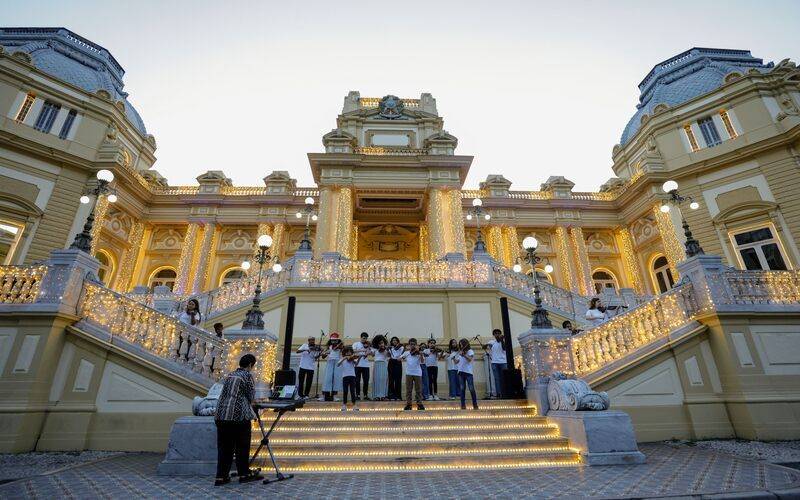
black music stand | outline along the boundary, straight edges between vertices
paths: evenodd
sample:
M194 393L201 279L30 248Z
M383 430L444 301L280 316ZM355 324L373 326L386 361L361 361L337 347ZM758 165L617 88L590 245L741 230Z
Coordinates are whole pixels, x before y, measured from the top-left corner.
M287 412L296 410L304 405L304 400L278 400L255 402L254 406L259 426L262 434L262 438L250 461L250 465L252 465L265 445L276 473L276 477L274 480L268 479L264 479L263 484L291 479L295 474L284 475L280 470L275 460L274 455L269 442L270 435L275 429L282 416ZM268 431L265 431L262 419L259 412L264 409L269 409L277 412L277 416L271 425Z

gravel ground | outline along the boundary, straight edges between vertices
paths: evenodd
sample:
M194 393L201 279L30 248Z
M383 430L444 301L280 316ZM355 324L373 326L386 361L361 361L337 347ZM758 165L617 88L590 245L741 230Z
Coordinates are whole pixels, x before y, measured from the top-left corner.
M688 446L723 452L746 458L774 463L795 463L800 462L800 441L782 441L768 442L739 440L726 440L682 441L671 441L664 443L673 446Z
M36 452L17 454L0 454L0 483L43 474L67 467L121 454L121 452L87 451L81 452Z

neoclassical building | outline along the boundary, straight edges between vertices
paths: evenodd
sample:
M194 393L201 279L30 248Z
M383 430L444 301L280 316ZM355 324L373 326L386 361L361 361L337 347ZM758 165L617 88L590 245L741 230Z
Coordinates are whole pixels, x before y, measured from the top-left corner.
M543 302L557 326L566 318L588 330L561 345L575 360L575 372L609 393L632 416L639 439L710 437L797 437L800 426L789 410L800 402L797 328L800 252L800 71L793 62L766 63L746 50L693 48L655 65L639 84L640 98L611 155L590 168L610 168L610 179L593 192L574 192L574 183L554 171L536 191L513 190L513 184L499 164L485 180L469 179L472 159L445 125L433 95L368 97L349 91L332 129L321 136L321 149L307 154L315 186L298 186L290 171L265 172L262 186L235 186L222 170L198 172L197 185L173 186L154 167L168 175L171 165L156 165L156 141L127 97L123 66L104 48L64 28L0 28L0 263L3 267L0 312L0 394L14 394L3 419L11 437L0 439L3 449L164 449L170 424L221 371L212 353L232 359L251 346L248 340L207 336L215 321L234 331L243 324L255 287L257 265L245 270L261 234L273 237L268 255L284 269L265 272L261 300L266 329L272 332L269 359L283 346L288 322L294 320L294 346L308 336L337 330L350 340L364 331L446 340L482 336L509 323L514 336L531 328L532 284L541 285ZM91 254L98 260L100 285L88 278L63 278L63 257L56 251L69 247L93 212ZM631 312L594 329L585 324L587 301L597 295L628 306ZM174 305L196 296L205 315L203 329L186 327L174 319L175 308L159 306L167 295ZM90 196L102 168L114 173L110 191L95 200ZM536 270L525 259L521 241L530 235L538 239ZM686 258L687 235L693 237L712 259ZM675 180L682 203L671 205L662 184ZM517 344L528 381L537 367ZM489 390L484 372L475 374L479 390ZM507 298L510 318L503 317L497 298ZM286 313L289 296L297 298L297 314ZM271 365L267 362L260 377L268 381Z

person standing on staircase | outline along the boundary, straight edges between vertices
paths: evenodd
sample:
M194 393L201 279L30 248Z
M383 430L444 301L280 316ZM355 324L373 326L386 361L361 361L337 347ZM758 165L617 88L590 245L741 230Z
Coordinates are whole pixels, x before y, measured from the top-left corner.
M370 364L368 358L372 351L369 340L369 334L363 331L360 335L360 341L354 343L352 347L355 353L360 356L357 366L355 368L355 375L356 393L355 398L361 400L362 398L362 379L363 381L363 399L368 401L368 390L370 378Z
M423 370L421 366L424 360L424 356L418 346L416 338L410 338L408 344L408 349L400 356L402 360L406 362L406 374L405 378L406 388L406 402L405 411L412 409L412 388L414 392L418 410L425 410L422 400L422 390L421 392Z
M472 363L474 358L474 352L470 347L470 342L466 339L459 340L459 353L457 357L458 372L460 384L461 409L466 409L465 400L466 391L468 386L470 391L473 404L473 409L477 410L478 408L476 391L474 386L473 371Z
M251 354L245 354L239 361L239 368L225 376L215 412L215 423L217 431L217 439L218 459L215 486L219 486L230 482L230 470L235 454L237 471L240 484L264 478L257 471L249 469L249 456L251 440L251 422L256 416L252 406L255 395L255 384L251 372L256 364L256 358Z
M399 337L391 337L389 349L388 372L388 399L394 401L401 400L402 394L402 364L401 357L405 350L404 346L400 342Z
M494 397L501 398L503 393L504 379L504 372L507 368L507 356L503 340L503 332L499 329L494 329L492 332L494 339L484 346L484 349L488 351L490 358L491 372L494 383Z

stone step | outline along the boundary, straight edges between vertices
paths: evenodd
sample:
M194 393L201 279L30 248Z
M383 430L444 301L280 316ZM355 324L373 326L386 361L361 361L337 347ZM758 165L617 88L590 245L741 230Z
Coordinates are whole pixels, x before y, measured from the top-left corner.
M348 457L340 457L336 460L327 461L310 458L278 458L278 464L282 472L289 473L361 472L444 471L475 470L520 469L542 467L575 466L580 465L581 461L579 455L571 451L557 453L528 453L511 456L503 454L473 456L429 457L400 457L383 459ZM265 455L256 462L257 466L262 467L268 478L271 471L271 464L268 456L264 451Z
M484 442L510 442L522 440L535 442L550 441L559 438L559 431L557 427L545 428L503 431L488 431L484 430L470 431L459 429L430 431L400 432L393 430L389 433L382 427L380 431L367 433L362 431L338 432L325 432L315 431L311 432L293 431L288 432L277 430L273 432L270 442L276 444L318 443L322 445L334 444L345 445L355 442L370 444L393 443L418 443L423 441L435 443ZM257 444L261 438L261 433L255 430L252 434L252 441Z
M549 440L537 441L490 441L477 443L458 441L438 443L421 440L412 440L400 443L367 443L357 442L324 444L314 440L309 440L291 444L279 444L272 446L276 457L296 458L301 457L325 460L333 460L343 457L374 458L421 457L441 457L487 455L522 455L531 453L546 454L574 452L566 439L555 437Z
M281 422L273 433L275 435L293 433L304 433L302 434L348 432L361 433L379 432L433 434L440 432L465 432L480 431L485 432L558 429L556 425L547 422L545 418L539 417L526 418L522 417L511 419L495 421L470 420L468 419L439 421L409 420L369 421L350 420L317 422L295 421Z
M535 409L535 406L524 400L493 400L479 399L478 404L481 409L489 409L493 410L504 409ZM361 401L357 403L361 411L401 411L405 405L404 401ZM312 411L340 411L342 402L321 402L312 400L308 400L303 407L297 410L296 413L302 413ZM460 409L460 400L442 400L438 401L423 401L427 411L456 410ZM467 405L471 407L471 402L467 400Z
M441 415L415 411L397 414L393 413L383 414L362 414L358 412L342 412L338 414L333 413L325 415L314 414L290 416L285 416L281 420L278 428L303 425L314 427L324 426L333 429L343 426L351 427L355 426L372 427L376 426L393 427L424 427L446 425L462 425L466 426L475 425L487 426L517 423L528 423L547 424L546 417L535 416L522 413L510 413L495 415L489 413L467 412ZM272 422L271 418L265 420L261 417L264 422Z
M535 408L499 409L481 409L477 410L443 409L434 411L402 410L374 410L366 411L360 407L358 411L349 409L344 413L339 406L338 411L327 411L329 410L296 412L286 413L280 422L299 421L339 421L343 420L368 421L409 420L442 421L467 419L476 420L499 420L511 418L531 418L537 416ZM262 412L262 418L269 418L269 414Z

